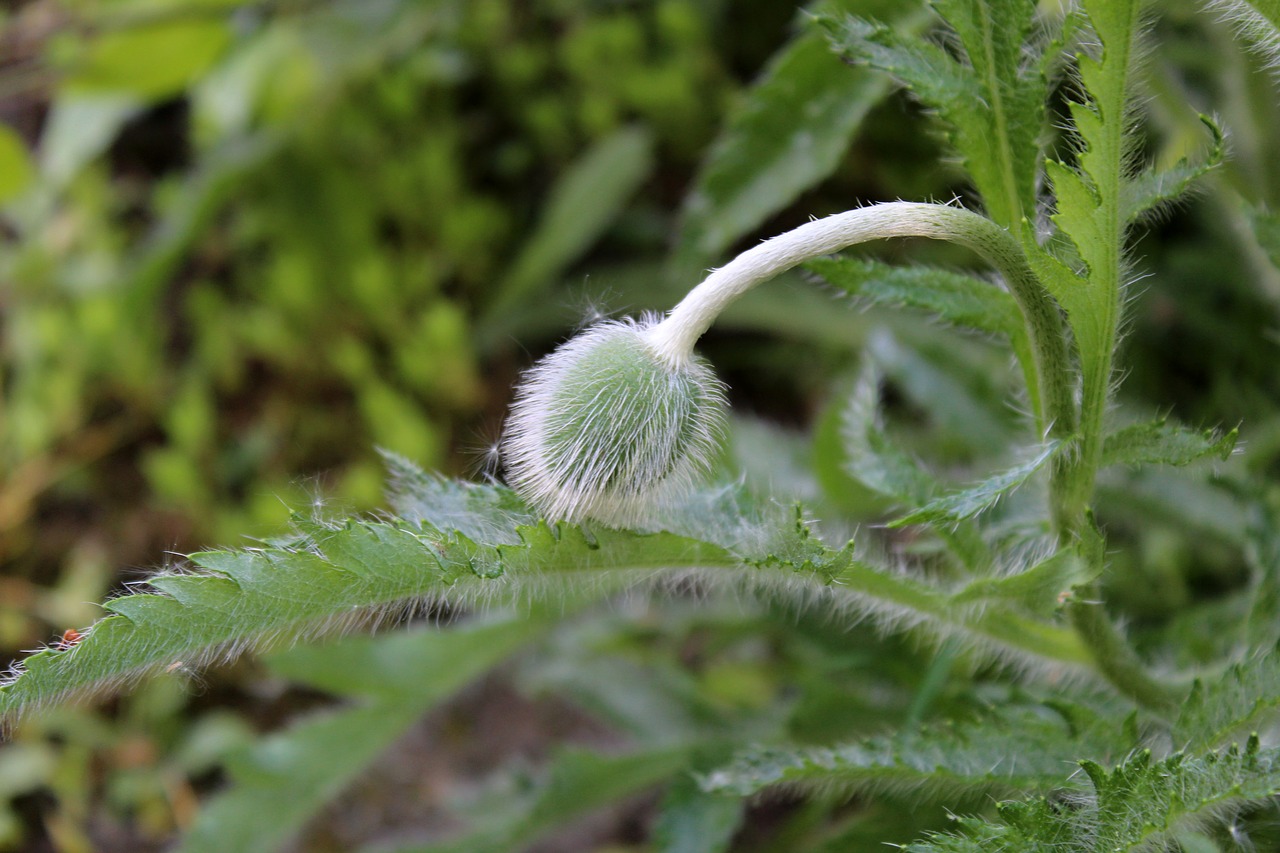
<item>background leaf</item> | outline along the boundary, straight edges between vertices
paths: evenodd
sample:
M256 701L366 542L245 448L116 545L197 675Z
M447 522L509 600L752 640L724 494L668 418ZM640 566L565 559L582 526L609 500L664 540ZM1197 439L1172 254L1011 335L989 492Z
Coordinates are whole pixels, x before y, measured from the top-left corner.
M1222 434L1215 430L1195 432L1162 419L1155 421L1126 427L1107 436L1103 448L1102 465L1133 465L1150 463L1184 466L1210 455L1226 460L1237 446L1238 429Z
M1094 797L1084 800L1080 809L1064 812L1050 799L1000 803L1000 823L961 818L962 835L942 836L906 846L913 853L955 853L996 849L1023 851L1051 850L1061 845L1099 844L1104 849L1127 849L1168 838L1167 833L1217 809L1272 796L1280 783L1274 751L1260 749L1255 737L1244 747L1236 747L1198 757L1180 753L1160 761L1153 760L1149 751L1137 753L1109 772L1094 762L1081 762L1093 787Z
M983 716L980 722L868 739L857 743L818 748L780 747L744 751L728 766L706 776L701 782L706 790L750 796L774 785L851 792L887 790L897 793L910 790L923 797L972 803L980 797L1061 786L1067 778L1071 756L1106 743L1102 726L1091 732L1071 731L1077 741L1065 743L1061 736L1072 728L1065 719L1045 709L1013 708Z
M536 228L527 239L502 282L497 285L490 312L512 311L541 288L553 283L560 274L590 246L613 221L652 169L652 137L643 127L630 127L617 131L594 145L575 162L551 191Z
M721 853L728 850L743 817L743 802L737 798L704 793L692 777L679 778L670 785L662 802L654 829L654 840L656 853Z
M35 173L26 146L14 130L6 125L0 123L0 204L16 196L26 189Z
M538 620L514 619L437 631L406 632L379 638L353 638L336 645L302 647L277 657L272 666L280 673L354 699L352 706L318 712L258 741L229 760L230 787L209 801L177 849L183 853L227 850L268 852L280 849L306 822L346 787L430 708L466 685L542 631L546 625Z
M218 19L188 19L139 24L105 32L92 41L82 45L78 53L65 61L69 68L67 89L84 93L123 93L149 100L156 100L175 94L190 85L221 56L229 44L231 35L226 25Z
M808 28L775 56L707 156L685 202L675 264L680 273L691 274L717 261L726 249L834 170L867 113L889 93L888 82L862 70L843 68L819 33ZM919 33L927 19L915 3L878 4L905 33ZM861 8L877 4L847 0L836 6Z

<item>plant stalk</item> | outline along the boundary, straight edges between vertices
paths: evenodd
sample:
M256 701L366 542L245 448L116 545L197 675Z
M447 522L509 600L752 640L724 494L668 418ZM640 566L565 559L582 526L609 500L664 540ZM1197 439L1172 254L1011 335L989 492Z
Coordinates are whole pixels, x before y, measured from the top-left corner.
M1035 364L1022 365L1040 434L1066 439L1074 433L1076 420L1062 314L1028 264L1017 239L989 219L959 207L930 203L890 202L816 219L744 252L723 268L717 269L689 293L648 336L660 356L678 364L689 357L696 342L725 307L753 287L805 261L867 241L897 237L917 237L950 241L971 249L1000 272L1023 315L1029 333Z
M1171 715L1185 697L1184 691L1153 678L1147 668L1115 626L1099 597L1096 584L1079 589L1067 609L1073 626L1087 648L1099 670L1119 691L1147 709L1165 716Z

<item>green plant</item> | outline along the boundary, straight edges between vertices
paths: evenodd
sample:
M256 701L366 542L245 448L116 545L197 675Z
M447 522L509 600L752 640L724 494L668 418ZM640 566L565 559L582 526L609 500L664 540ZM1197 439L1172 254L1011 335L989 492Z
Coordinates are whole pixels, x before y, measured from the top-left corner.
M210 805L181 849L226 849L225 825L242 828L235 849L273 849L431 705L526 644L537 647L521 667L530 682L571 694L629 736L623 754L562 752L524 789L499 791L474 808L487 819L463 837L394 850L516 850L584 810L663 783L651 844L662 851L752 849L741 799L778 785L813 792L762 849L853 850L888 840L915 850L1230 849L1242 833L1264 838L1280 785L1275 747L1255 734L1271 724L1280 701L1277 497L1260 476L1231 467L1223 490L1191 468L1180 517L1207 525L1216 500L1248 522L1218 525L1248 581L1224 602L1190 601L1155 629L1121 630L1113 609L1122 592L1114 549L1131 523L1106 506L1151 500L1135 469L1230 457L1237 433L1193 430L1117 408L1116 387L1132 224L1173 201L1223 161L1219 126L1204 118L1203 155L1159 168L1138 163L1133 112L1145 11L1136 0L1092 0L1051 15L1027 0L935 0L945 40L914 39L925 18L904 12L897 28L826 10L815 25L845 59L892 74L942 119L976 197L966 204L882 203L819 219L751 249L698 286L666 319L595 324L529 373L502 439L514 488L441 479L390 453L394 515L386 520L297 518L293 532L256 548L190 554L190 564L151 576L148 591L108 601L109 615L70 648L35 653L0 691L0 713L17 716L82 692L114 688L143 674L207 664L257 647L376 622L422 602L489 609L490 619L458 629L291 650L273 665L354 702L252 745L232 770L233 787ZM859 371L810 449L823 485L812 500L824 516L765 492L715 452L717 435L749 447L751 425L722 416L723 386L691 349L717 316L753 286L796 265L868 303L915 308L994 340L1016 358L1027 415L1010 417L1007 397L980 382L987 363L950 337L956 351L933 357L924 341L870 334ZM741 163L733 151L777 130L746 111L689 202L678 266L720 250L815 179L807 170L717 230L713 223L737 197L708 191ZM822 148L837 150L867 110L857 97L844 115L832 105L852 97L847 79L807 92L817 28L792 42L754 94L753 109L803 115L830 134ZM977 482L958 488L942 481L885 426L887 385L954 421L950 433ZM825 255L857 242L918 236L957 244L995 270L1000 282L949 269ZM783 480L785 439L772 434L744 456ZM608 596L656 586L663 593L622 614L591 606ZM887 530L847 539L844 520L888 516ZM259 804L274 796L292 805L263 822ZM1203 649L1187 643L1186 631L1217 631ZM861 798L852 813L832 804L832 792ZM723 479L707 487L693 481L717 463ZM885 93L858 77L863 102ZM738 609L725 608L720 592L742 593ZM948 827L943 810L974 815ZM831 109L796 110L809 97ZM864 619L879 631L848 631Z

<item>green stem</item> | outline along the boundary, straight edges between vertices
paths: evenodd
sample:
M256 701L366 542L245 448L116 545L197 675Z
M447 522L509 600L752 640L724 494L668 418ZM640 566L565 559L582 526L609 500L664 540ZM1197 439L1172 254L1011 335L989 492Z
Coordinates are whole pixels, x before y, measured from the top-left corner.
M1165 716L1171 715L1185 697L1185 691L1154 679L1132 648L1116 628L1098 597L1095 584L1078 590L1068 609L1072 625L1088 650L1099 670L1116 689L1147 709Z
M1064 324L1058 307L1032 270L1017 239L993 221L963 208L939 204L896 202L879 204L814 220L746 251L702 282L650 333L650 341L659 354L676 364L690 357L694 345L724 308L751 288L804 261L863 242L896 237L919 237L949 241L972 249L1001 273L1022 314L1029 332L1034 364L1022 365L1041 434L1066 439L1074 433L1076 421Z
M1125 232L1120 203L1124 184L1125 144L1129 126L1125 116L1141 0L1085 0L1083 10L1091 19L1100 53L1078 58L1081 81L1090 101L1073 109L1081 139L1080 168L1092 186L1093 210L1059 211L1058 220L1070 222L1088 272L1085 292L1059 293L1068 312L1079 349L1081 368L1079 443L1075 454L1064 454L1065 463L1052 482L1059 545L1087 552L1088 513L1101 460L1104 420L1111 388L1114 357L1122 308L1122 255ZM1073 626L1090 653L1099 671L1121 692L1152 711L1168 715L1175 711L1182 693L1154 678L1107 614L1097 581L1080 589L1067 609ZM1105 555L1100 548L1086 556L1100 572ZM1078 192L1070 206L1088 205Z

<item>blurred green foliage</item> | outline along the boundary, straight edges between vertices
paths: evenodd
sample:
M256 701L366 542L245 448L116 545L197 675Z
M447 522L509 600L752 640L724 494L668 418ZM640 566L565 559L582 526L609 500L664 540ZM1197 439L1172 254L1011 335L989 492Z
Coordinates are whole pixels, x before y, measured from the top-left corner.
M515 372L592 310L665 306L698 268L719 262L730 245L869 198L946 198L965 191L915 104L879 81L847 77L814 38L788 41L793 5L753 0L535 0L27 0L0 13L0 643L11 655L93 621L123 567L154 567L165 551L278 535L294 512L367 511L382 505L382 447L436 470L493 474L490 450ZM1159 286L1134 286L1123 403L1126 414L1170 410L1190 425L1248 424L1243 470L1186 484L1117 471L1099 506L1115 543L1113 601L1153 638L1181 631L1200 637L1185 653L1208 660L1229 637L1180 620L1189 601L1209 601L1224 626L1236 625L1264 561L1280 556L1275 519L1280 513L1280 376L1275 369L1280 288L1280 99L1256 57L1193 3L1170 0L1152 24L1144 157L1169 165L1204 145L1197 112L1216 112L1229 133L1230 158L1198 196L1147 221L1134 256ZM770 701L796 695L785 724L796 739L819 741L870 731L890 720L968 713L983 700L953 676L950 660L799 620L794 612L733 613L717 608L595 615L544 648L520 676L525 694L564 697L648 746L628 773L668 767L670 745L650 737L664 712L672 730L702 732L709 719L763 719ZM884 376L896 439L940 468L968 466L1007 444L1012 371L987 343L896 314L838 312L795 279L737 305L705 346L743 405L785 425L747 420L735 427L728 465L750 485L872 520L890 507L840 472L837 393L863 344ZM26 722L0 753L0 850L157 850L196 818L198 797L220 781L225 757L316 697L286 687L285 677L304 682L286 658L269 672L252 665L189 682L158 680L104 711L63 708ZM831 852L945 825L943 813L836 814L806 805L756 813L765 850L826 833ZM674 846L691 825L726 848L733 820L689 791L668 790L659 824ZM530 839L545 828L533 780L513 795L476 793L458 812L484 816L498 797L509 838ZM617 771L569 751L548 772L577 798ZM776 128L770 147L734 152L732 135L708 173L697 167L722 128ZM767 88L780 67L824 93L823 110L797 116L795 94ZM964 267L969 257L934 245L912 255ZM884 533L884 549L916 554L928 545ZM850 0L833 5L881 15L889 4ZM742 89L762 73L764 96L744 101ZM583 278L611 304L585 304ZM790 431L812 425L812 449Z
M521 354L510 339L510 325L588 253L660 253L667 233L660 212L706 146L737 85L712 38L724 12L683 1L639 5L388 0L39 2L5 11L0 57L0 197L5 231L0 266L0 549L6 594L0 597L0 643L11 655L92 619L119 566L155 566L164 551L282 531L293 511L332 501L355 511L377 507L383 490L379 446L447 471L481 467ZM24 751L5 751L5 796L54 786L61 814L154 812L169 796L163 791L138 792L116 803L86 800L62 784L36 730ZM138 833L161 840L178 816L139 822ZM572 298L551 296L561 313L548 335L579 309ZM104 745L129 736L124 722L105 722ZM0 843L17 844L22 829L12 818L0 828ZM87 849L68 828L57 849Z
M688 168L711 133L732 85L710 44L710 17L689 3L664 2L641 11L550 3L528 8L486 2L31 4L9 19L10 39L44 36L14 72L39 73L28 112L44 114L31 156L8 128L0 140L10 231L5 261L4 417L0 454L9 476L0 503L0 525L11 573L36 577L68 542L39 536L32 520L84 501L108 528L144 527L157 509L170 516L170 530L137 543L125 561L149 559L156 547L268 534L318 495L362 509L376 505L382 488L376 445L442 468L458 468L454 453L492 424L513 366L507 342L477 353L477 317L517 311L598 242L651 172L655 147L672 169ZM528 240L560 175L593 156L596 172L533 242ZM639 218L616 239L657 249L663 231ZM482 365L501 379L488 387L481 379ZM46 16L58 18L55 32L39 32Z

